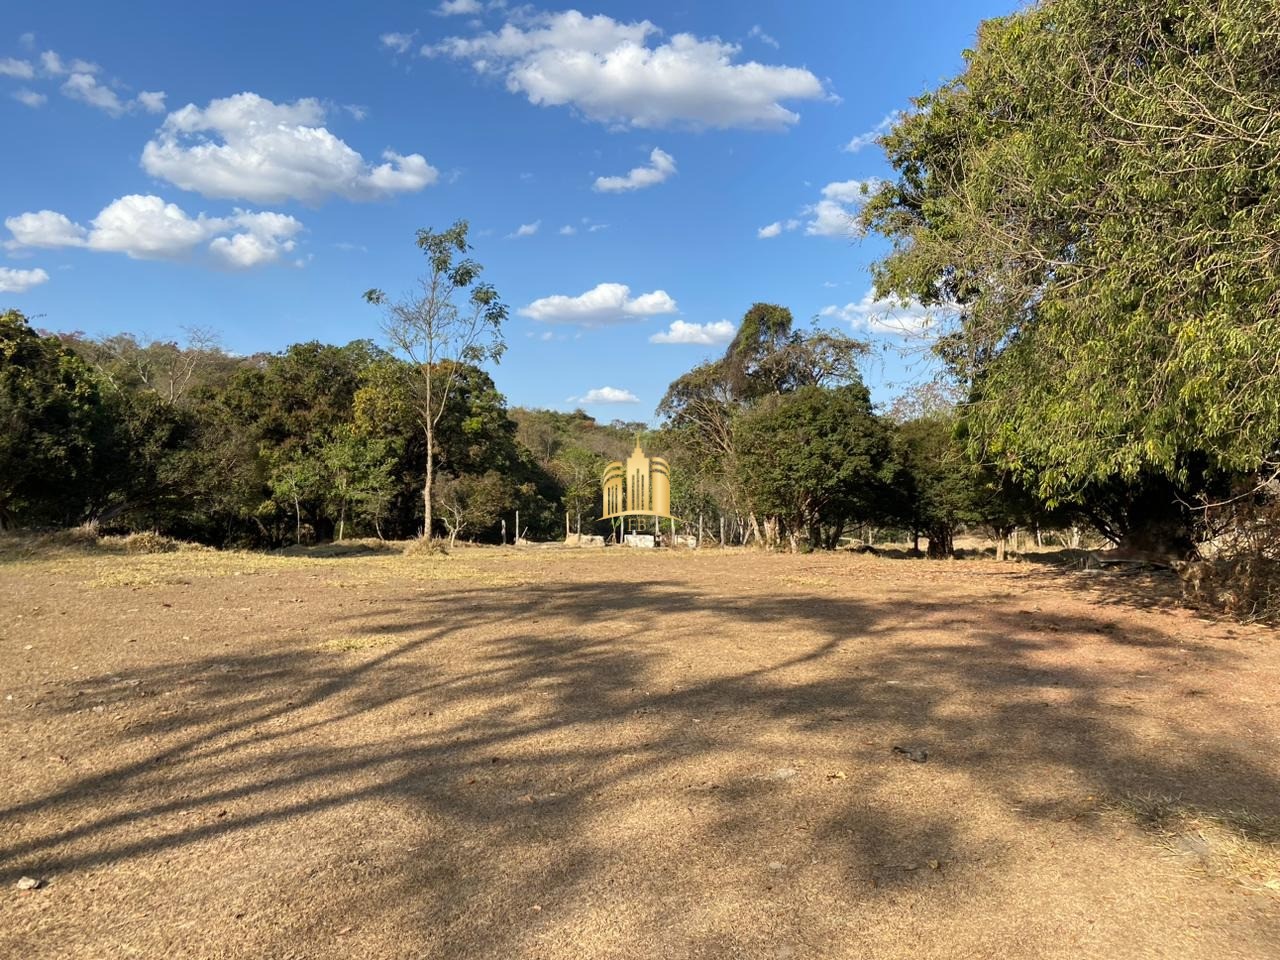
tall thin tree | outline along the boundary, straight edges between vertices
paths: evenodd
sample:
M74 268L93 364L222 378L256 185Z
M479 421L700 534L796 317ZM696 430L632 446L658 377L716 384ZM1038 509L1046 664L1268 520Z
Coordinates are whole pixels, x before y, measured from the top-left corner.
M363 295L367 302L385 309L384 331L393 346L412 362L414 410L425 436L426 462L423 498L425 516L423 536L430 543L433 533L433 485L437 450L435 430L444 412L461 366L499 360L506 348L501 329L509 313L493 286L479 280L483 267L466 255L472 249L467 240L468 222L460 220L440 233L426 228L417 231L416 244L427 258L428 268L413 291L393 302L381 289L370 289Z

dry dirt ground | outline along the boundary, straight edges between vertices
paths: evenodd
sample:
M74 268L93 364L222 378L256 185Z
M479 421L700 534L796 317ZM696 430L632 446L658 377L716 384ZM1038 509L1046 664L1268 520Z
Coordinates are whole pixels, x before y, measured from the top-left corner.
M443 559L385 554L332 558L186 552L146 557L59 552L0 558L0 953L6 958L959 958L1276 958L1280 949L1280 644L1272 630L1210 622L1166 602L1154 582L1066 573L1038 564L909 561L870 557L474 548ZM44 881L36 891L15 888L23 875ZM925 763L893 752L927 750Z

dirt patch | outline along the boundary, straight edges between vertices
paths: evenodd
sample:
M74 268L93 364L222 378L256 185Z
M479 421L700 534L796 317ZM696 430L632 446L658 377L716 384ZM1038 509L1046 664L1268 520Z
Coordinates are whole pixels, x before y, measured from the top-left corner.
M1041 565L746 553L457 549L449 557L407 556L395 549L289 556L203 552L105 554L69 545L0 562L0 794L0 957L481 957L1271 957L1280 938L1280 893L1274 887L1280 795L1280 649L1271 630L1217 623L1142 596L1106 596L1106 583ZM927 753L927 762L909 762L894 746Z

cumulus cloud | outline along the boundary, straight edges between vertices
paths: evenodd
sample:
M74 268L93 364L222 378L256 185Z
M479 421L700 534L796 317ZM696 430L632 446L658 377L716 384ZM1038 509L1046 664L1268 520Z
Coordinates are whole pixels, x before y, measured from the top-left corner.
M800 221L793 219L789 219L786 221L776 221L764 227L759 228L757 232L758 238L765 239L777 237L784 231L793 231L799 227Z
M842 148L845 152L856 153L868 146L875 144L879 138L889 130L902 116L901 111L894 111L883 118L875 127L870 130L855 136Z
M798 121L798 115L783 105L785 101L820 99L827 95L820 80L805 68L734 62L741 48L716 38L702 39L684 32L658 43L661 30L648 20L628 24L600 14L590 17L574 11L534 14L507 22L501 29L468 37L451 37L422 49L422 54L468 61L477 72L503 77L508 90L540 106L571 106L593 121L643 128L672 126L782 128Z
M439 173L419 154L402 155L388 149L381 155L385 163L375 166L324 127L325 109L315 98L278 104L247 91L227 98L212 100L204 110L190 104L168 115L157 135L143 147L142 164L147 173L208 197L245 199L257 202L278 202L290 198L314 203L335 195L354 200L367 200L402 192L414 192L436 182Z
M569 397L568 402L580 403L586 405L616 404L624 404L639 403L639 398L629 390L608 386L590 389L586 394L580 397Z
M111 88L101 85L91 73L76 72L71 74L61 88L64 95L102 110L112 116L117 117L125 113L126 105Z
M0 267L0 293L8 293L19 294L48 281L50 276L44 269L15 269Z
M472 15L479 14L484 10L480 0L443 0L435 10L439 16Z
M805 225L805 232L809 235L837 237L849 237L855 234L855 221L858 211L868 198L880 185L881 181L874 177L863 181L853 180L829 183L822 189L820 201L804 210L810 218Z
M843 306L830 305L820 309L820 316L839 319L860 330L875 333L883 333L904 336L920 336L928 333L934 324L936 312L913 300L904 302L892 297L877 297L874 289L869 289L860 301L849 303Z
M2 58L0 62L0 76L6 76L21 79L32 79L35 75L35 71L33 66L29 61L12 58Z
M658 290L632 298L629 286L617 283L601 283L591 290L575 297L555 295L539 299L520 309L520 314L541 322L575 324L587 327L594 327L640 319L652 316L676 313L678 308L675 301L663 290Z
M598 192L622 192L636 190L660 184L676 173L676 164L672 156L655 147L651 152L649 165L633 168L624 176L599 177L595 181L593 189Z
M204 243L215 261L232 268L247 268L273 262L295 249L295 237L303 225L293 217L277 213L238 210L228 217L189 216L183 209L154 195L127 195L108 204L85 228L61 213L49 210L26 213L4 220L13 238L4 245L8 248L38 247L42 248L81 247L97 251L123 253L133 259L179 259L189 256Z
M508 239L517 238L521 238L535 235L540 228L541 221L539 220L529 224L522 224L512 233L508 235Z
M54 248L68 246L82 246L86 244L87 232L85 228L73 222L63 214L48 209L35 212L30 212L6 219L5 224L13 238L4 245L9 249L25 247Z
M30 108L38 108L44 105L47 101L47 96L27 88L23 88L11 94L14 99Z
M577 234L577 228L572 225L564 225L558 231L560 235L567 236L571 236Z
M674 320L666 331L655 333L649 338L651 342L659 344L701 345L706 346L726 344L732 340L736 333L734 324L726 320L701 324Z

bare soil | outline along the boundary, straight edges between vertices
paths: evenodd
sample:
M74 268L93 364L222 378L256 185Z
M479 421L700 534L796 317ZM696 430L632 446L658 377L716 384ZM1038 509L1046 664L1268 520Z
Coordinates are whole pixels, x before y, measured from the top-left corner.
M1273 630L1211 622L1172 603L1160 578L1087 576L1041 564L602 550L466 549L449 556L268 556L201 551L130 557L86 549L0 554L0 953L3 958L929 958L1276 958L1280 941L1280 645Z

